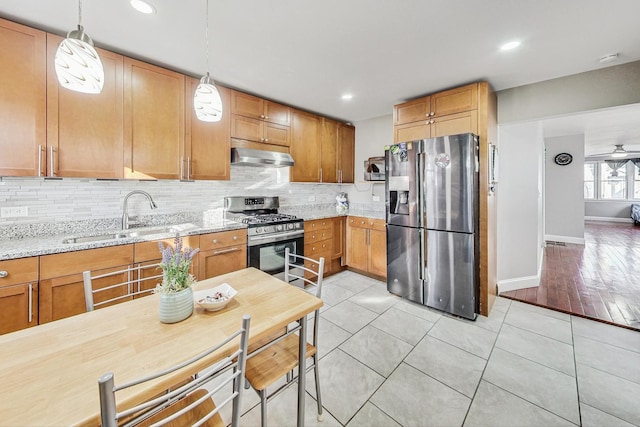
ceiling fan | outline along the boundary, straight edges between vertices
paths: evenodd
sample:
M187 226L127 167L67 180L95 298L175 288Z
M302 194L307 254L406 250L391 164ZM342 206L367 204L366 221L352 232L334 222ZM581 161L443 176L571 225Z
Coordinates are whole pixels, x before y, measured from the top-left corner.
M640 151L626 150L623 144L614 144L615 147L613 151L599 154L595 154L587 156L587 159L611 159L622 160L632 158L636 158L640 157Z

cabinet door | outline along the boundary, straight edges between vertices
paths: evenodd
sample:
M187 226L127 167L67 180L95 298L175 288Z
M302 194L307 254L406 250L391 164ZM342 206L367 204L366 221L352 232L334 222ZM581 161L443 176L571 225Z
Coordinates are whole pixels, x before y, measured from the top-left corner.
M38 324L38 282L0 287L0 334L12 332L34 326Z
M44 175L44 150L46 142L46 40L44 32L0 19L0 92L0 154L0 176L37 176Z
M209 278L246 268L247 264L247 249L245 244L235 246L200 252L199 257L199 280L203 280Z
M263 122L257 119L247 117L242 115L232 114L231 121L231 137L251 141L263 142Z
M477 110L476 110L444 116L434 118L431 127L431 137L436 137L449 135L453 135L470 132L476 134L478 133L477 116Z
M290 146L290 127L278 124L266 122L263 122L263 142L265 143L278 145L283 146Z
M340 125L338 156L339 180L340 183L354 183L354 170L355 148L355 127L347 125Z
M141 178L180 179L180 160L184 153L184 123L185 119L184 108L185 79L184 75L159 67L125 57L124 64L124 148L125 178Z
M345 237L345 217L337 217L332 219L332 231L333 240L332 249L333 247L332 255L331 259L336 259L340 258L344 255Z
M338 145L339 123L333 120L322 118L321 153L321 182L334 183L339 182L338 161Z
M367 271L368 265L368 228L355 227L350 224L347 227L347 266L363 271Z
M123 56L97 49L104 68L105 78L103 91L99 94L85 94L62 88L58 83L55 71L55 53L62 38L48 33L47 38L48 64L47 71L47 175L65 177L122 178L123 174Z
M394 142L396 143L417 140L428 138L430 137L430 125L428 124L429 120L421 120L423 121L407 124L394 126Z
M368 238L369 246L369 257L368 272L382 277L386 277L387 273L386 248L386 232L381 230L373 229L369 229L369 240Z
M469 85L456 88L431 95L431 110L434 114L435 117L478 109L478 85L475 83Z
M185 150L186 160L182 165L183 170L182 179L207 180L230 180L230 125L231 121L230 102L230 90L220 86L216 86L221 97L223 110L222 119L218 122L205 122L197 119L193 105L193 99L199 80L188 77L185 103L186 115L186 121Z
M264 120L273 123L279 124L285 126L290 126L290 117L291 111L290 107L270 101L264 101Z
M319 182L320 158L320 140L321 122L320 117L302 112L294 111L292 114L292 138L290 152L294 160L295 164L291 169L291 182Z
M253 118L260 119L264 117L264 100L261 98L234 90L231 90L231 113Z
M425 97L399 104L394 106L394 125L398 125L416 122L422 120L428 119L431 109L431 98L427 96Z

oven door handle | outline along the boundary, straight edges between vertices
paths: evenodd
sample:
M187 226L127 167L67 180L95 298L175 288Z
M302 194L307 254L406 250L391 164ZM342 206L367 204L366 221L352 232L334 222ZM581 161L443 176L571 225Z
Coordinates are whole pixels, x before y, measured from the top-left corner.
M304 231L290 231L292 232L279 233L275 235L271 234L272 235L254 236L250 236L249 239L251 241L259 241L263 240L280 241L284 240L290 237L304 237Z

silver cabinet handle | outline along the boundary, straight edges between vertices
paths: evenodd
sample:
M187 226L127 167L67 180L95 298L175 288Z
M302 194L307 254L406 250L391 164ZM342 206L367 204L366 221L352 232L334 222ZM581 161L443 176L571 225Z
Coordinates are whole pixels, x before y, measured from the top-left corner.
M55 171L54 154L55 150L53 146L51 146L50 149L50 171L49 176L55 176Z
M38 175L36 176L41 177L42 175L42 153L44 149L42 145L39 145L38 148Z
M320 178L319 182L323 182L323 171L321 167L320 169Z
M0 271L0 278L4 278L8 276L10 274L6 271Z
M180 164L180 179L185 179L184 176L184 168L185 158L183 157L181 157Z
M28 322L31 323L33 318L33 311L32 309L33 297L32 293L33 287L31 283L29 283L28 288L29 295L28 296L28 307L29 305L28 314Z
M187 158L187 179L190 179L191 175L191 160L190 156L188 157Z
M241 251L241 249L239 248L233 247L235 248L231 248L223 250L218 251L214 251L213 255L219 255L234 252Z

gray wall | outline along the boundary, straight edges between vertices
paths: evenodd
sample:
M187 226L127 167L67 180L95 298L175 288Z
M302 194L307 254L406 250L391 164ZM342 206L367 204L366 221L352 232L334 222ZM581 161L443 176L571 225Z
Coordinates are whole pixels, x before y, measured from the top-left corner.
M631 203L637 203L626 200L624 201L585 201L584 213L585 217L600 218L616 218L623 219L627 221L631 221L630 217L631 211Z
M640 103L640 61L629 63L573 75L504 90L497 92L498 100L498 123L504 123L543 118L564 114L581 112L609 107L636 103Z
M549 236L548 240L563 241L569 243L583 243L584 235L584 200L583 196L584 176L584 134L550 138L545 139L546 156L545 167L545 235ZM573 157L573 161L570 165L560 166L554 163L554 158L558 153L570 153Z

